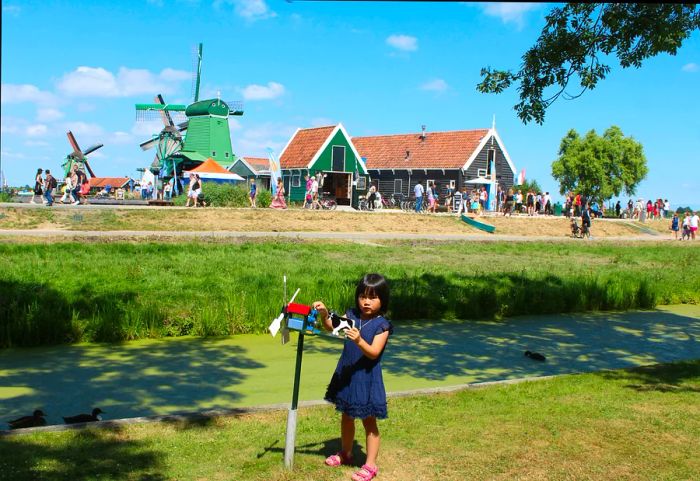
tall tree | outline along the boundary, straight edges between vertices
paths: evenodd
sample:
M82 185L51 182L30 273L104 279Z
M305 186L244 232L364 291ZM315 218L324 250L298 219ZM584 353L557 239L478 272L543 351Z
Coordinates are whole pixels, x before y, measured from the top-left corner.
M685 40L696 30L700 29L700 7L695 4L595 3L568 3L561 7L554 8L546 18L546 24L536 43L522 57L523 62L518 72L496 70L486 67L481 70L482 82L477 85L477 90L484 93L500 93L513 84L518 84L520 102L513 107L524 124L533 120L540 124L544 121L546 110L559 97L570 99L578 97L587 90L592 89L610 72L610 67L604 63L601 57L616 56L623 68L634 67L639 68L644 60L660 53L675 54ZM567 92L567 87L577 77L579 84L574 94Z
M572 191L581 193L592 199L602 202L620 194L623 190L628 195L634 195L637 186L646 176L648 171L642 145L630 137L625 137L619 127L613 126L606 130L603 136L598 136L593 129L583 138L572 128L562 140L560 146L558 159L552 163L552 176L560 183L560 194Z

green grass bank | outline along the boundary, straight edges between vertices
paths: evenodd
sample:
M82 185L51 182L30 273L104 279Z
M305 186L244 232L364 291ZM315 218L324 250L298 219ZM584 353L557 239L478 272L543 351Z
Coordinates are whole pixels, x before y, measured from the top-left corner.
M389 315L395 321L411 319L492 319L515 315L651 308L659 304L698 303L700 299L700 278L690 266L700 265L700 249L687 245L630 243L613 245L560 243L388 242L380 245L316 242L272 241L251 241L236 243L195 242L183 243L132 242L28 244L0 244L0 347L45 345L86 341L108 342L182 335L214 336L263 331L282 306L282 274L289 276L289 295L301 287L300 303L321 299L340 312L351 305L355 284L365 272L379 272L388 277L393 291Z
M697 447L700 439L700 360L632 369L559 377L554 379L462 391L457 393L389 399L389 418L379 423L383 441L379 458L380 479L395 480L569 480L626 481L649 480L677 481L695 479L700 469ZM131 480L204 480L327 481L349 479L354 467L330 468L323 465L323 459L338 450L339 418L331 406L300 409L294 470L284 469L285 411L177 422L128 425L113 429L91 429L0 437L0 478L16 481ZM364 438L354 448L355 460L364 462ZM358 422L357 434L362 438L362 429Z

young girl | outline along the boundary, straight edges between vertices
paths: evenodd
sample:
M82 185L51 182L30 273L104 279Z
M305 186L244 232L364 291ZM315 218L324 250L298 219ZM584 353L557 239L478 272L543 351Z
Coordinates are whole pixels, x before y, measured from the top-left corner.
M347 311L346 316L354 320L356 327L345 331L346 339L341 356L326 393L325 399L335 404L338 411L342 412L341 423L341 451L327 458L324 462L329 466L351 465L355 430L355 419L361 419L366 433L366 443L367 457L364 466L352 475L352 481L369 481L377 476L378 470L376 463L380 442L380 438L376 420L387 417L386 397L381 368L381 359L389 336L393 331L393 325L383 317L389 305L389 289L386 279L378 274L367 274L358 283L355 293L356 307ZM333 330L326 306L321 302L317 301L313 305L327 330Z

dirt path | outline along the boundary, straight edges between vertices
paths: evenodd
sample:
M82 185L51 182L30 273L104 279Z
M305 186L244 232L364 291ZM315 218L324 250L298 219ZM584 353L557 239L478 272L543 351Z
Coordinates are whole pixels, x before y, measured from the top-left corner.
M370 212L340 211L310 211L299 209L280 211L269 209L240 209L218 208L197 209L148 207L126 208L99 206L64 206L49 209L41 206L2 204L0 208L0 236L64 236L111 237L178 236L239 237L284 236L310 238L329 238L359 236L364 239L390 238L464 240L519 240L523 238L530 240L570 239L569 219L561 217L484 217L479 219L496 226L496 234L487 234L464 223L456 215L440 214L418 214L394 210ZM602 219L593 221L592 232L594 239L627 240L663 240L670 237L628 221Z

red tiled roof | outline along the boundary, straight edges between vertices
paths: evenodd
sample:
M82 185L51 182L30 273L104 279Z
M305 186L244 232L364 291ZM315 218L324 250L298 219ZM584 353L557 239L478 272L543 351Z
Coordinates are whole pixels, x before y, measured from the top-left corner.
M425 140L421 139L421 133L364 137L353 137L352 141L361 156L366 159L366 165L368 169L390 169L445 168L454 169L463 167L469 158L489 131L488 129L479 129L475 130L425 133Z
M251 167L257 171L265 170L269 170L270 166L268 158L248 157L244 157L244 159Z
M336 126L321 127L299 130L280 157L280 167L283 169L300 168L305 168L309 163Z
M89 179L90 188L102 188L107 185L111 185L115 189L123 186L129 182L130 178L128 177L94 177Z

